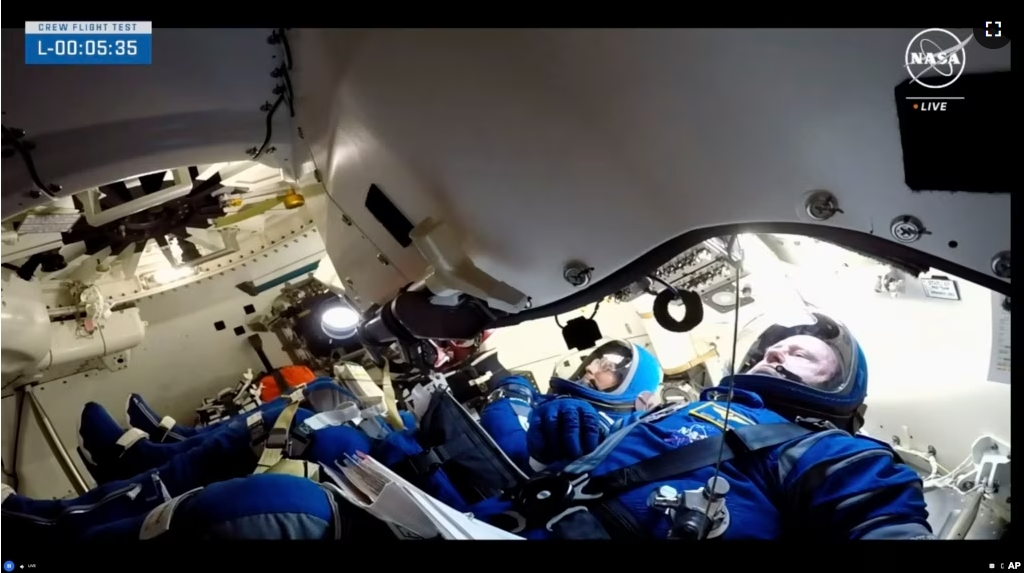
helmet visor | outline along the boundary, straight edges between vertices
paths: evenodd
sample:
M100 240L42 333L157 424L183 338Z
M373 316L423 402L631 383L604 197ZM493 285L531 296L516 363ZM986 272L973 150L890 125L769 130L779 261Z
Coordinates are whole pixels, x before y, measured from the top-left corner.
M598 391L614 394L623 389L623 382L629 378L633 364L633 349L631 345L620 341L612 341L601 345L582 358L576 369L567 376L565 366L568 361L572 365L572 360L563 360L560 367L556 368L555 376L589 387Z
M805 314L759 321L762 332L753 342L741 361L737 373L770 376L797 383L828 393L842 393L849 388L853 375L853 363L856 353L855 342L845 327L836 320L815 311Z

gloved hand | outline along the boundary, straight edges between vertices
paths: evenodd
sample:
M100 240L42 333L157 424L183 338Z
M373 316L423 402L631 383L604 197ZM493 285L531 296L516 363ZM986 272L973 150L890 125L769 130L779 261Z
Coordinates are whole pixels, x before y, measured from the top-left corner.
M557 399L537 405L531 413L527 439L531 458L544 464L572 461L595 450L607 434L607 427L595 408L587 402L579 399Z

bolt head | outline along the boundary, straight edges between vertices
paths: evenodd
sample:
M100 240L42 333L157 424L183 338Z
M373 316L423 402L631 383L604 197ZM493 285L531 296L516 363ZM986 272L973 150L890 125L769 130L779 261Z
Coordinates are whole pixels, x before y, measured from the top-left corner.
M811 194L808 198L805 205L807 214L813 219L819 221L824 221L829 219L840 211L835 197L830 193L826 191L818 191Z
M573 262L569 264L564 268L563 275L564 279L570 284L575 287L585 286L591 281L593 269L582 263Z
M991 262L991 267L993 274L1001 278L1011 278L1011 253L1008 251L1003 251L994 256Z
M924 228L920 221L913 217L905 215L897 218L891 224L891 235L898 241L908 243L918 241L925 232Z

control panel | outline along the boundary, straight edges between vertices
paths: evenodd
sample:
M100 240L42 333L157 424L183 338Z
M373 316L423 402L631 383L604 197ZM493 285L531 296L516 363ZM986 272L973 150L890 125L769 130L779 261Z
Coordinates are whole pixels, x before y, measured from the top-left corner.
M700 295L705 303L719 312L727 312L733 309L736 303L733 284L736 278L737 266L743 259L743 253L737 241L731 246L726 238L714 238L706 241L687 250L659 267L650 277L646 277L615 294L616 302L630 302L645 293L656 294L665 289L667 284L678 289L691 291ZM741 304L747 304L745 294L741 292ZM741 266L740 278L747 276Z

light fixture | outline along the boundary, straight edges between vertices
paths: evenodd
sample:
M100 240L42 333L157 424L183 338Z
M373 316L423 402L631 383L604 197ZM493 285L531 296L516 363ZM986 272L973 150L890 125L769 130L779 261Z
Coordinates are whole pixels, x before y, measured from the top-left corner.
M711 298L714 303L722 307L729 307L735 304L736 300L736 297L734 292L728 290L724 290L714 294Z
M149 278L154 282L161 285L171 283L194 275L196 271L191 267L169 267L154 272Z
M331 338L336 339L342 339L350 337L354 334L359 323L360 317L359 313L351 307L343 304L344 305L334 305L325 310L321 316L321 327L325 334Z

